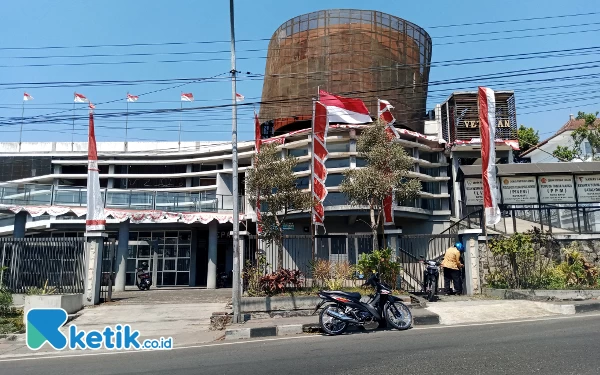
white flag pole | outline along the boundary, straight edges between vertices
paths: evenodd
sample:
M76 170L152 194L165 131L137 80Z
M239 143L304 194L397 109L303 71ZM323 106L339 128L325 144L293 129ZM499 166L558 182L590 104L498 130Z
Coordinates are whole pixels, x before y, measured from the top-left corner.
M181 150L181 125L182 117L183 101L180 96L180 113L179 120L178 139L178 148L180 152ZM183 93L182 94L183 96Z
M24 120L24 106L25 100L23 100L22 103L22 108L21 123L19 139L19 152L21 151L22 137L23 128Z

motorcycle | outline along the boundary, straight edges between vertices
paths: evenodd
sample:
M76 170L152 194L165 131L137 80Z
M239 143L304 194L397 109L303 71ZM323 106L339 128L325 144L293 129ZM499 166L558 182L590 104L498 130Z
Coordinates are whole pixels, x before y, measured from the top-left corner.
M329 335L338 335L343 333L349 325L362 326L372 323L379 323L381 327L387 323L399 330L406 330L412 326L412 315L410 309L397 297L393 296L391 287L381 282L378 274L373 274L363 286L373 286L376 292L367 302L361 302L361 293L350 293L338 291L320 291L319 296L322 300L316 307L313 316L323 305L327 304L320 313L319 320L320 326L323 332Z
M138 268L137 267L136 278L136 286L141 290L149 290L151 285L152 285L152 280L151 275L147 269L143 266Z
M439 268L441 263L431 260L426 260L421 256L421 263L425 264L426 268L424 272L423 291L425 294L428 301L433 302L438 292Z
M217 288L226 288L229 280L229 277L227 273L226 272L222 272L218 274L217 281Z

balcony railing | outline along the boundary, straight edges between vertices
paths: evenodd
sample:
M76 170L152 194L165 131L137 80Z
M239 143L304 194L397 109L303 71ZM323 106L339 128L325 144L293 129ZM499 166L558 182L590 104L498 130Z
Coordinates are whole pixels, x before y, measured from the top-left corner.
M159 210L171 212L211 212L232 211L233 196L217 194L215 191L187 192L141 191L104 188L102 190L105 207L110 208L144 210ZM23 185L0 185L0 203L11 205L43 205L80 206L87 206L87 188L25 184ZM240 195L240 213L244 212L244 197Z

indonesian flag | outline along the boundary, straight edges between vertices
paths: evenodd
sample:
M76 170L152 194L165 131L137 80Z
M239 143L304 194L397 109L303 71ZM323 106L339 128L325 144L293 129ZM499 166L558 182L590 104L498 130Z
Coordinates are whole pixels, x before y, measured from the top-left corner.
M260 123L257 115L255 111L254 127L255 125L255 152L258 153L260 152L261 142L261 138ZM262 233L261 223L260 200L260 194L257 194L256 208L257 230L258 234Z
M390 110L394 108L388 101L378 99L378 118L387 123L391 125L395 123L395 119Z
M74 102L81 103L88 102L88 100L83 94L75 93L74 94Z
M24 101L29 101L34 99L31 95L25 92L24 91L23 100Z
M237 92L235 96L236 102L240 102L244 101L245 97L242 95L238 93Z
M86 226L86 231L101 231L105 229L106 220L104 214L104 207L101 190L100 191L99 173L97 153L92 105L90 103L89 124L88 151L88 166L87 189L87 203Z
M134 102L138 101L139 97L140 96L132 95L128 93L127 96L127 102Z
M331 123L337 123L360 124L372 122L369 112L363 101L359 99L342 97L331 94L322 90L319 90L319 101L326 106L328 117L328 121Z
M195 99L194 98L192 93L182 93L181 96L181 101L186 101L191 102Z
M385 129L389 140L397 139L401 138L397 130L393 125L395 121L395 119L389 110L394 107L387 101L378 99L378 118L387 124ZM393 206L393 193L391 190L390 193L385 197L383 201L384 225L394 225Z
M496 181L496 163L495 142L496 122L495 113L496 111L494 90L484 87L479 87L478 92L478 98L481 144L482 166L482 174L484 206L486 218L486 225L495 225L500 221L501 215L495 193L498 189Z
M94 110L96 108L94 104L90 102L89 101L88 108L89 106L90 110Z
M325 164L328 156L328 152L326 146L326 142L329 123L328 107L321 102L315 102L313 113L312 152L312 193L315 204L313 208L313 223L324 227L324 209L323 202L328 193L325 183L327 176L327 170Z

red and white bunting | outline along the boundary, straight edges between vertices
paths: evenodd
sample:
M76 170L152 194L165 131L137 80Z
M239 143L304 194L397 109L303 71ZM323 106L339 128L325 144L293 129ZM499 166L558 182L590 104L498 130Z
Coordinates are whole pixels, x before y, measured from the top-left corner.
M87 188L87 203L86 226L86 231L101 231L105 229L106 219L104 213L104 207L102 195L100 187L98 161L94 125L93 111L90 109L89 118L88 153L88 165ZM90 107L94 106L90 102Z
M384 100L378 99L378 118L387 123L388 124L392 125L395 123L395 119L390 110L394 108L388 101Z
M255 111L254 115L255 139L255 151L256 153L260 152L261 142L261 127L260 122L258 116ZM256 210L255 209L256 214L257 226L257 233L260 234L262 233L262 220L260 208L260 194L257 193Z
M245 97L242 95L238 93L237 92L235 96L236 102L240 102L244 101Z
M24 92L23 99L23 101L29 101L34 99L31 95L26 92Z
M190 102L194 101L194 98L193 93L181 93L181 101L185 101Z
M486 219L486 225L495 225L500 221L501 215L496 196L497 187L496 178L496 160L495 145L496 119L495 114L496 110L495 99L495 95L492 89L484 87L479 87L478 92L478 103L481 139L482 172L484 203L484 207Z
M336 123L359 124L372 122L368 109L362 100L354 98L350 98L334 95L320 89L319 94L319 101L326 106L329 123Z
M313 221L314 225L324 226L324 208L323 203L328 193L325 183L327 176L327 169L325 165L328 156L328 152L326 146L326 142L329 124L328 108L323 103L315 102L313 111L312 142L312 192L313 198L316 202L315 206L312 213Z
M83 94L75 93L74 94L74 102L80 103L84 103L89 101L88 100Z
M128 93L127 96L127 102L134 102L138 101L139 97L140 96L132 95Z

